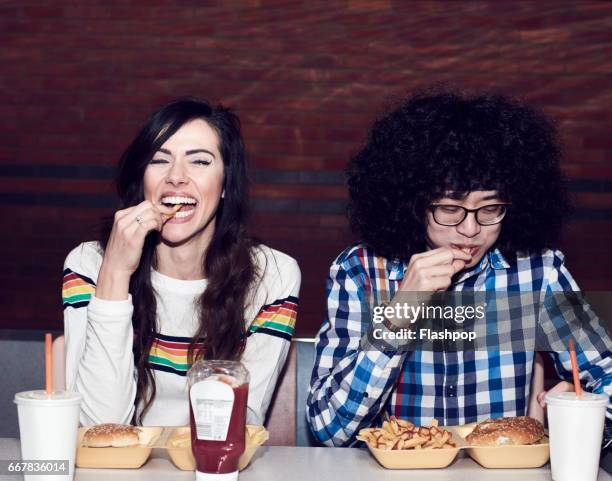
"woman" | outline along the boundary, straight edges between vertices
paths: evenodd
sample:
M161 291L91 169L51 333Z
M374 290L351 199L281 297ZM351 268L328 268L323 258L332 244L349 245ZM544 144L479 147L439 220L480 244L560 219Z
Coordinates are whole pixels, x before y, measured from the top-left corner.
M194 359L240 359L251 373L247 422L262 425L294 328L301 271L291 257L256 242L246 234L247 183L244 146L238 118L229 109L194 99L179 99L153 113L120 160L117 185L121 204L107 233L99 242L84 242L70 253L65 261L63 294L66 346L66 388L83 393L81 423L85 425L112 422L152 425L186 425L189 421L186 373Z

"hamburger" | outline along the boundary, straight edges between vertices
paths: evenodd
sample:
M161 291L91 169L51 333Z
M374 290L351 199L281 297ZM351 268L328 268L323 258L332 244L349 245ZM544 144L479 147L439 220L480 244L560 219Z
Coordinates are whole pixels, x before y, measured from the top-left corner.
M544 427L540 422L532 418L524 416L518 417L505 417L494 419L488 419L478 424L470 434L466 436L466 440L470 445L485 446L520 445L534 444L540 441L544 436Z
M124 447L138 445L140 442L139 436L142 431L138 428L133 426L127 425L107 423L94 426L87 430L83 437L83 445L87 447Z

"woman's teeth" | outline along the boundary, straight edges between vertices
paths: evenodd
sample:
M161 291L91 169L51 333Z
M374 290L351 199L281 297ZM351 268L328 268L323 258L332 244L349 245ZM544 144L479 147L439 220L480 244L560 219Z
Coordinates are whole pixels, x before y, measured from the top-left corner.
M170 197L164 197L161 199L161 203L166 204L173 204L171 205L180 204L190 204L195 205L197 202L194 198L177 196L172 196Z
M192 214L192 212L196 209L188 209L190 210L180 211L179 211L175 214L174 215L175 218L182 218L187 217Z
M167 196L160 199L161 203L167 206L174 206L172 207L180 206L178 210L174 213L173 217L178 219L187 217L191 215L195 209L197 203L196 199L190 197L178 196Z

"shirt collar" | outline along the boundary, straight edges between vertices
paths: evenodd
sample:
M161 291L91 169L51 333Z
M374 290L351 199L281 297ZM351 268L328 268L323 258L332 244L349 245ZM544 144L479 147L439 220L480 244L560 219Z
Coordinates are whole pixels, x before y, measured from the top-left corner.
M497 270L502 269L507 269L511 267L499 249L495 247L495 249L488 251L488 255L490 259L490 263L493 268Z

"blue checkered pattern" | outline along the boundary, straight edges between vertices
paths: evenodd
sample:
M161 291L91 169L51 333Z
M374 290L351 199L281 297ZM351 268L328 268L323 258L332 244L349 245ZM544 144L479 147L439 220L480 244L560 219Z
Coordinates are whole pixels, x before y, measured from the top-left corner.
M480 421L492 417L526 415L535 353L487 350L447 352L425 351L398 352L364 349L362 343L371 327L371 307L391 299L403 278L406 264L375 256L369 248L360 244L343 251L332 264L327 284L328 317L319 331L316 341L316 356L307 403L308 422L316 438L327 445L351 445L359 429L376 424L386 415L395 415L428 426L435 417L444 425L454 425ZM540 292L543 305L538 318L538 327L554 351L549 352L560 378L572 381L571 365L562 334L570 320L563 317L564 311L555 304L555 292L579 290L565 266L562 252L548 250L539 255L521 256L510 265L498 250L490 250L477 266L460 274L450 288L455 291ZM583 305L586 321L577 349L581 380L587 390L612 395L612 342L604 327L588 305ZM612 410L608 408L608 418L612 420Z

